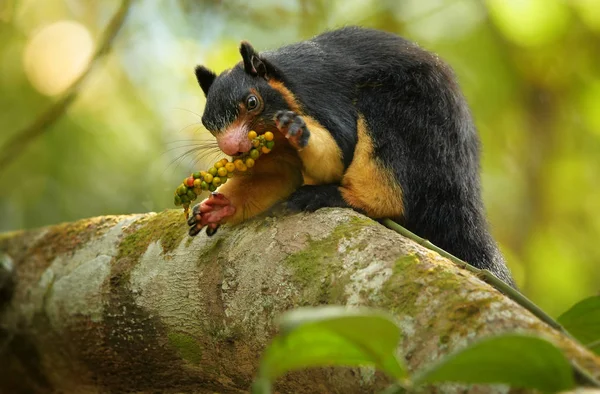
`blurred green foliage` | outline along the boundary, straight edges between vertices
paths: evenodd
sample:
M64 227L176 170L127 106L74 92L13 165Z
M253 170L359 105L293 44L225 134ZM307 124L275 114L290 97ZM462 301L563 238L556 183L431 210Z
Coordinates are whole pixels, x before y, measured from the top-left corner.
M201 168L218 156L200 158L186 153L198 140L211 140L200 122L204 98L193 77L193 66L203 63L219 72L239 61L238 42L245 38L260 50L307 38L326 29L348 24L358 24L396 32L435 52L453 66L471 106L484 146L482 171L485 199L492 228L523 291L554 316L583 297L598 293L600 280L600 213L600 0L403 0L375 0L197 1L187 0L158 2L137 0L108 55L94 69L65 114L0 172L0 231L36 227L90 216L163 210L171 207L173 188L194 168ZM55 101L58 96L46 93L42 87L66 75L86 50L84 41L69 52L65 39L53 39L36 50L27 47L42 28L66 19L83 25L96 43L119 3L115 0L4 0L0 5L0 148Z

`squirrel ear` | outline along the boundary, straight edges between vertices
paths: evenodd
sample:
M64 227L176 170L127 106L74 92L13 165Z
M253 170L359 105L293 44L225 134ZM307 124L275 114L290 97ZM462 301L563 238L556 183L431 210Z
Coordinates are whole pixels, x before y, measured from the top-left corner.
M197 80L205 95L206 96L210 87L216 78L216 74L203 66L197 66L195 69L195 73Z
M258 55L250 43L246 41L242 41L240 47L240 53L242 56L245 71L250 75L262 77L266 79L267 77L267 67L264 61Z

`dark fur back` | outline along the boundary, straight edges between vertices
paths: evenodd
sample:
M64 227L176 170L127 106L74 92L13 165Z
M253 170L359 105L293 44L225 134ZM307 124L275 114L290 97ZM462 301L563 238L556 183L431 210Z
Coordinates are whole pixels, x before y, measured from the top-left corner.
M359 113L363 114L371 132L376 154L382 164L392 170L402 188L405 207L403 218L399 218L407 228L476 267L488 269L507 282L513 284L510 274L496 245L489 232L481 199L479 168L479 141L468 107L451 71L438 57L395 35L379 31L354 27L348 27L320 35L310 40L286 46L277 50L261 53L277 70L284 82L302 104L306 113L315 118L330 131L341 148L346 166L351 163L357 139L356 123Z

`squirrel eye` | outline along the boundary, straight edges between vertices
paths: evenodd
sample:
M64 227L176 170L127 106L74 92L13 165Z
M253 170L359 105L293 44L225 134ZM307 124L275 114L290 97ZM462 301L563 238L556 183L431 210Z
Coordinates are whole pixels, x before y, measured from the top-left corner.
M255 109L258 105L258 99L255 95L251 95L247 98L246 105L248 110L250 110Z

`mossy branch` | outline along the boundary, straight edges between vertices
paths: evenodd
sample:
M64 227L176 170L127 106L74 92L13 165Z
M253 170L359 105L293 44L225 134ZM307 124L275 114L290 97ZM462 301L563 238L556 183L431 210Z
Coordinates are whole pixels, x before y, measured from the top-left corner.
M147 393L161 391L196 392L247 392L257 372L259 356L275 333L277 317L292 307L328 304L371 307L387 310L404 332L398 351L407 356L407 368L414 372L477 339L509 332L522 332L544 337L560 348L578 370L600 377L600 359L585 347L531 315L526 309L455 263L418 245L412 240L387 229L376 222L348 209L323 209L316 212L257 217L234 227L225 226L214 236L187 237L187 226L179 209L155 214L97 218L0 236L0 250L12 263L15 286L11 296L0 308L0 392L68 392L103 391ZM382 375L364 370L341 368L322 368L290 373L278 381L278 392L347 393L378 392L392 383ZM482 392L481 387L466 387L463 392ZM486 386L486 393L506 392ZM436 392L445 392L443 387L435 387Z
M109 51L118 33L123 25L133 0L123 0L120 6L108 24L99 41L99 44L86 69L58 99L44 111L31 123L22 129L15 132L0 150L0 170L6 170L11 163L20 155L27 146L46 131L54 123L63 115L76 98L84 82L91 73L93 68L101 58L105 56Z
M431 243L431 242L413 233L390 219L383 219L382 224L404 236L452 261L463 268L475 274L525 308L541 320L571 339L575 340L569 332L539 307L520 292L495 276L489 270L479 269L473 266ZM596 387L600 387L600 382L593 377L590 373L575 363L572 363L574 369L579 376L586 382Z

